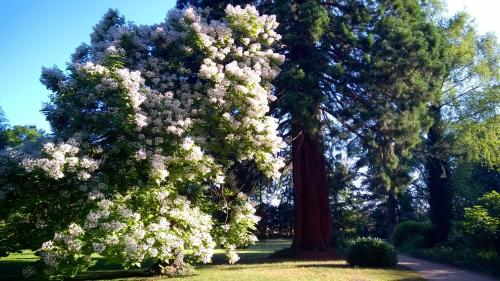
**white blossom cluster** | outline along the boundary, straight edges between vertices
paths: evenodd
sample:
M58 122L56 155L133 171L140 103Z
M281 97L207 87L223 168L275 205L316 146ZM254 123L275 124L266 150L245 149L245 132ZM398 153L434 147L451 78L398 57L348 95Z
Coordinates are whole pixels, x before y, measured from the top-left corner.
M140 129L148 124L147 117L143 111L141 113L140 106L146 98L143 91L144 87L143 85L144 81L139 71L130 71L127 69L119 69L115 72L120 75L122 85L126 88L128 95L129 100L135 113L134 116L135 122Z
M254 243L257 241L257 237L251 233L260 219L261 218L255 215L255 209L253 204L249 202L247 196L242 193L239 193L235 202L229 211L230 215L230 220L221 226L221 235L220 242L225 248L225 252L228 259L229 263L234 263L239 260L239 258L235 250L238 245L249 245ZM246 231L242 231L243 228Z
M237 253L236 252L236 248L234 245L230 245L225 248L225 254L228 258L228 262L231 264L233 264L237 262L240 259Z
M80 180L85 181L91 177L91 173L95 171L98 167L98 161L85 156L78 157L79 150L78 145L75 139L70 139L69 141L56 144L50 142L45 144L42 151L47 155L47 158L39 158L35 159L31 158L26 158L22 160L23 167L28 171L32 171L37 168L43 170L46 174L55 179L59 179L64 177L65 173L76 173Z
M94 87L97 92L104 93L107 91L115 91L122 87L126 95L126 100L133 111L132 118L139 129L147 125L148 121L145 113L141 111L141 105L146 98L146 94L148 90L144 85L144 80L139 71L131 71L125 68L113 69L109 69L102 65L94 63L90 61L83 64L75 64L75 70L80 76L90 75L97 76L101 81Z
M119 196L114 200L102 199L97 202L98 208L87 215L83 228L74 223L70 225L67 231L55 234L54 239L43 244L41 250L42 259L47 266L56 267L73 254L83 255L89 257L93 252L117 260L121 260L126 267L133 266L140 266L141 262L150 258L154 258L166 261L177 258L187 249L192 250L194 255L203 263L210 262L214 251L215 243L210 233L212 226L212 221L210 216L191 206L191 202L182 196L172 197L166 188L154 188L142 193L147 200L147 205L142 210L133 210L129 207L133 192L125 196ZM155 213L154 217L147 216Z
M275 15L264 15L260 16L255 6L247 5L244 7L228 5L225 11L227 15L228 23L229 27L236 30L240 30L252 37L257 37L263 40L268 46L280 40L281 36L275 31L278 26Z
M68 226L68 231L56 233L53 240L49 241L43 243L41 249L41 257L44 263L51 267L56 267L62 263L69 255L79 254L84 244L82 240L83 236L85 232L79 225L73 223Z
M224 140L229 147L235 147L238 152L238 161L254 160L259 168L268 176L277 178L284 164L282 159L276 156L284 144L277 133L277 120L267 115L269 109L268 102L273 99L270 81L279 73L277 68L284 60L284 56L273 52L270 47L271 43L280 38L274 30L277 26L274 16L260 16L253 6L247 5L244 9L238 6L234 7L229 5L226 9L228 23L227 27L205 23L200 18L194 17L189 18L193 23L192 29L200 40L203 49L207 55L200 68L198 75L201 79L206 80L209 105L221 113L221 124L227 136ZM231 28L242 31L249 37L232 37L228 40L226 35L231 33Z
M229 262L234 263L239 259L235 248L257 241L252 232L258 220L253 206L245 195L234 193L235 201L225 201L227 197L209 198L213 194L225 194L231 190L226 175L235 162L251 162L267 176L277 178L284 164L278 154L283 144L277 133L277 120L268 116L269 102L273 100L271 80L278 74L278 67L284 60L283 56L273 52L272 45L281 38L275 31L277 24L274 16L260 16L253 6L242 7L229 5L226 10L227 18L222 21L207 21L202 11L191 8L172 11L165 23L150 27L125 26L112 12L95 28L91 46L84 46L76 52L71 69L78 79L69 78L57 87L71 92L82 83L85 90L80 92L86 103L99 105L97 109L128 113L123 128L133 127L132 134L129 130L127 142L133 149L127 162L142 168L147 167L147 179L142 178L130 186L126 194L110 192L112 184L106 186L106 194L98 188L89 192L88 196L95 206L82 221L55 235L54 239L45 243L41 250L44 262L55 271L75 254L84 256L82 268L92 264L89 260L92 253L122 261L125 266L135 266L149 259L167 262L173 259L182 260L186 249L201 262L210 262L216 244L225 247ZM58 180L74 167L89 173L97 169L97 162L84 158L75 158L79 151L77 146L67 147L61 145L48 148L49 159L26 160L26 168L40 167ZM217 199L225 202L215 204L228 214L226 221L215 221L208 210ZM190 198L187 194L198 187L207 198ZM99 157L107 150L96 145ZM92 179L98 184L101 179L100 173ZM127 37L127 46L121 45L123 35ZM116 58L120 63L109 63Z

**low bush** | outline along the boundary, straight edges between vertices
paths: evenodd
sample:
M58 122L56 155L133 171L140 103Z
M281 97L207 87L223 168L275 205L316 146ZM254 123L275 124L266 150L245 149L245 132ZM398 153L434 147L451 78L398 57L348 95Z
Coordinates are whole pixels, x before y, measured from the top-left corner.
M430 222L405 221L399 224L395 229L392 240L394 246L399 249L405 251L422 248L430 247L431 245L430 237L432 236L432 226Z
M476 248L483 250L495 250L497 253L500 252L500 192L492 191L485 194L479 199L479 204L469 208L465 208L464 213L463 231L466 238L470 240Z
M366 238L359 238L351 242L347 254L347 262L352 265L367 267L394 267L397 263L397 254L393 246L387 242L378 238L364 237Z

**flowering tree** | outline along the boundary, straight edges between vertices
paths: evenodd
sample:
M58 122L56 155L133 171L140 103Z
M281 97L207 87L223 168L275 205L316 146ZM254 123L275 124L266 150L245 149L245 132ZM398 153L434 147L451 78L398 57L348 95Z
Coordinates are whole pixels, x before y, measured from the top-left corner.
M269 178L277 178L284 161L277 155L283 144L277 133L277 121L267 115L272 88L270 82L277 74L284 57L273 52L272 47L281 37L275 32L277 24L273 16L259 15L255 8L228 5L222 21L207 21L207 11L190 8L171 11L165 23L151 26L128 25L115 11L109 11L94 29L90 44L78 47L68 67L69 76L56 68L44 69L41 80L54 93L44 110L54 130L55 141L44 146L40 156L23 157L22 164L28 172L43 174L51 180L73 189L60 192L78 193L87 202L77 206L84 215L73 218L65 229L56 232L53 239L44 243L40 250L46 276L55 279L74 275L94 265L89 255L96 253L127 266L139 266L144 260L153 260L166 272L182 268L188 256L190 261L210 262L215 245L224 247L230 263L238 261L235 247L249 244L257 240L251 233L258 219L253 206L245 194L239 191L237 181L231 171L235 165L250 165Z

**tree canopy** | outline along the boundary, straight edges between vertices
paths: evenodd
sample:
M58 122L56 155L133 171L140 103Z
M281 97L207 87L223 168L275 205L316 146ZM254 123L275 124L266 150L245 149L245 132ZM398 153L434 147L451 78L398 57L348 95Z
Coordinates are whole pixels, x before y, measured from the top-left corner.
M40 155L18 155L29 177L36 175L39 181L49 183L54 190L42 201L59 205L54 199L62 193L71 209L59 208L59 223L51 222L41 215L37 217L36 227L43 230L49 224L55 235L42 245L40 254L45 265L46 277L56 279L75 275L92 265L91 253L98 253L127 267L140 265L144 260L157 260L163 271L181 270L186 259L210 262L215 245L224 246L230 263L237 262L236 247L253 243L256 239L252 232L258 219L253 206L235 183L231 167L240 163L248 163L268 178L277 178L283 162L277 155L283 142L278 136L276 119L268 116L271 86L270 82L278 73L278 67L283 61L283 56L273 52L272 46L281 38L275 31L277 24L274 16L260 15L254 7L227 6L222 21L208 21L204 11L191 8L171 11L165 23L152 26L137 26L129 24L115 10L110 10L94 28L90 44L78 47L68 67L68 74L56 68L43 69L41 81L54 93L44 110L53 130L54 139L44 144ZM192 255L184 258L185 250L192 250Z

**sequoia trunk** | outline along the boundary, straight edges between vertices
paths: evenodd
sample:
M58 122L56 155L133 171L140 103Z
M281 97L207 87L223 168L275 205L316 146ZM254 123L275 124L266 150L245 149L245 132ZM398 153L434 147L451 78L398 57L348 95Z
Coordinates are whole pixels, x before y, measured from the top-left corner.
M294 212L295 217L294 224L294 238L292 246L293 250L318 251L329 249L332 238L332 227L331 216L328 199L328 192L326 168L326 163L323 155L321 130L313 133L303 127L297 120L293 120L292 128L293 134L292 148L293 182L295 194L294 201L295 205Z

